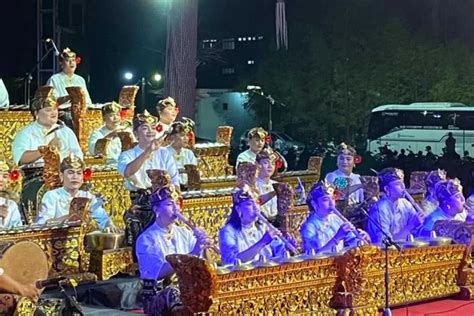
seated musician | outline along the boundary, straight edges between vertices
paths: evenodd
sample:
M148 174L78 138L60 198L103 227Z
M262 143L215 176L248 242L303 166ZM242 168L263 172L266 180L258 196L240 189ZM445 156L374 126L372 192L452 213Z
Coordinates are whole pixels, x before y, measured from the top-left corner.
M110 102L103 105L101 110L104 123L102 127L94 130L91 135L88 142L88 147L89 153L93 156L97 155L95 148L97 141L101 139L108 139L110 142L107 147L106 158L108 163L116 163L120 154L122 151L122 144L120 139L116 133L120 131L128 131L132 134L131 128L127 129L124 128L120 115L121 108L120 105L115 102Z
M22 297L26 297L36 302L38 299L40 294L40 290L33 284L21 284L5 274L4 270L0 268L0 315L13 315L15 311L16 303L16 295Z
M62 161L60 165L60 175L63 186L47 192L43 195L37 217L34 224L45 224L49 222L53 223L58 222L67 221L69 218L70 205L73 198L78 197L88 198L91 200L89 209L91 217L94 219L100 229L114 232L119 230L114 225L105 211L102 206L102 200L89 192L81 190L80 189L84 182L83 178L83 174L85 166L83 161L78 157L71 154Z
M433 211L438 208L439 204L436 194L435 188L438 182L446 180L446 171L439 169L429 172L425 179L426 193L422 202L421 206L426 215L429 215Z
M86 100L86 104L92 104L92 103L84 78L74 73L77 68L78 60L75 52L71 51L68 47L61 52L62 53L58 56L60 65L62 71L50 77L47 82L47 85L53 86L53 96L57 99L59 104L64 104L70 101L69 95L66 89L68 87L81 87L81 88L85 94ZM65 106L61 106L62 109ZM70 102L68 105L70 106Z
M465 206L465 199L462 192L462 186L459 180L456 177L455 179L443 180L439 181L436 185L435 190L436 197L439 202L439 206L425 218L423 225L419 232L419 236L429 237L435 223L439 220L473 221L472 220L471 214L466 211Z
M10 175L10 168L7 163L0 159L0 229L17 227L23 225L20 213L18 207L17 203L10 199L9 198L9 194L7 191L7 186L9 181Z
M162 147L163 141L163 137L157 139L157 118L151 115L145 110L144 114L139 114L134 118L133 125L133 130L138 141L138 145L131 149L121 153L118 160L118 171L125 179L125 188L130 191L134 192L146 190L151 187L151 182L146 172L147 170L152 169L166 170L171 178L171 183L179 188L179 174L173 158L169 151Z
M157 103L156 108L159 117L159 121L158 125L160 130L158 133L164 133L168 132L171 128L172 123L175 121L177 116L179 112L179 108L174 99L170 97L161 100ZM159 138L162 135L158 135Z
M187 175L183 173L185 169L185 165L197 165L197 160L192 150L187 148L189 141L189 134L192 130L188 123L182 122L174 122L171 126L171 130L168 139L170 143L166 148L171 154L180 173L180 182L183 186L187 184Z
M256 186L259 195L263 195L274 191L273 184L278 183L270 178L274 174L276 167L277 154L269 147L259 152L256 156L256 162L258 165L258 174L256 180ZM277 201L277 197L275 196L264 204L259 207L264 216L271 221L275 220L278 212Z
M267 226L258 220L258 214L259 210L257 204L258 197L246 184L243 187L238 189L233 195L233 206L230 216L225 225L219 230L219 247L221 254L221 259L224 264L234 264L236 259L240 259L243 263L255 260L257 255L262 255L267 258L282 255L285 248L284 244L277 238L282 233L272 227Z
M361 185L360 175L352 172L355 166L355 159L354 159L357 154L355 149L351 146L349 146L345 143L341 143L337 149L337 165L338 169L334 171L327 174L325 179L329 182L333 184L337 189L342 189L350 182L350 186ZM364 201L364 193L362 187L352 192L349 196L349 205L353 205ZM350 179L349 182L345 179Z
M45 98L39 97L32 100L30 108L35 120L34 122L24 127L16 134L12 144L12 153L14 162L19 166L29 164L36 162L42 162L42 155L38 148L41 146L48 145L56 147L59 149L61 159L63 159L71 152L82 158L83 156L82 152L75 134L71 129L58 120L58 110L56 100L50 97Z
M382 232L373 222L377 223L383 230L384 232L394 240L405 240L410 234L414 234L423 222L425 215L421 212L417 212L414 206L404 197L406 193L405 194L404 174L402 170L395 168L386 168L377 174L381 192L383 193L377 202L372 205L369 211L369 217L372 219L367 221L367 230L374 244L380 244L383 238Z
M187 254L200 255L201 251L209 246L211 242L202 232L197 229L193 231L181 226L175 225L179 195L173 186L169 186L169 180L163 179L164 185L156 190L150 197L150 203L155 216L155 222L140 234L136 242L136 254L141 279L144 281L143 290L143 303L145 313L149 315L173 315L185 309L180 299L179 289L176 284L170 284L170 279L174 272L170 264L166 261L165 257L170 254Z
M326 181L321 181L313 186L308 194L307 203L310 213L308 217L301 227L300 232L303 244L303 248L306 253L313 249L317 252L337 252L342 250L344 246L349 247L353 247L358 245L362 242L370 242L370 238L366 232L359 230L355 233L356 228L347 220L334 212L335 208L334 195L335 189L333 185Z
M247 135L247 142L249 147L250 148L243 152L238 155L236 163L236 167L242 162L246 162L255 163L256 157L259 152L264 148L268 134L263 128L259 127L255 127L250 130Z

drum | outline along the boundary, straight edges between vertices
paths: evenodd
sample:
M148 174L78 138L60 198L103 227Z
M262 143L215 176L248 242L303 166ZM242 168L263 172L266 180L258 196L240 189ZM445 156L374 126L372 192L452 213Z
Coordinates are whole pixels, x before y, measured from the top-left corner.
M4 271L4 273L21 284L30 284L40 280L47 279L48 275L49 267L47 255L38 244L30 241L20 241L16 242L4 241L0 243L0 266Z

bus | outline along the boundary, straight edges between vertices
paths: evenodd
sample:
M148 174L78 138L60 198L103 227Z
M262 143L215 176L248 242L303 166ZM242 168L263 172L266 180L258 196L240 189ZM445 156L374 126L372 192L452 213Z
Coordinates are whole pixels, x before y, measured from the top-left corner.
M450 131L456 140L456 151L461 157L466 150L470 154L474 154L474 106L470 106L460 103L433 103L392 104L379 106L372 110L368 130L367 150L374 154L378 153L379 148L385 146L398 152L402 149L409 150L414 152L425 151L427 146L431 146L433 154L442 155L446 140Z

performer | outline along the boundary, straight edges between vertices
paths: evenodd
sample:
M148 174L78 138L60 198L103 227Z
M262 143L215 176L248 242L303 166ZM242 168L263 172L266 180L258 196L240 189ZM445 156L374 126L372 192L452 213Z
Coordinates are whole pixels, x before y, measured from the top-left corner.
M307 198L307 203L310 213L307 219L302 225L300 230L304 251L308 252L313 249L317 252L337 252L342 250L344 246L349 247L353 247L363 243L370 243L370 236L362 230L356 229L350 222L336 211L333 196L335 189L333 185L326 181L322 181L312 186Z
M12 146L12 153L14 162L19 166L30 164L36 162L42 162L42 155L37 148L45 145L49 145L59 148L61 159L64 159L69 153L73 153L82 159L83 155L77 139L73 131L58 120L58 110L56 100L50 97L46 98L39 97L32 100L30 108L35 120L34 122L22 128L15 136Z
M2 79L0 77L0 108L8 108L9 106L9 97L8 92L6 88Z
M17 203L10 199L7 191L6 191L10 176L9 172L10 168L6 162L0 159L0 229L11 228L18 227L23 225L20 213L18 207ZM4 195L1 193L7 193Z
M158 129L159 129L157 137L161 137L162 134L168 132L171 128L171 124L175 121L177 116L179 112L179 108L174 99L170 97L161 100L157 103L156 108L159 118Z
M6 274L5 274L4 270L0 268L0 315L14 315L17 302L17 295L23 297L29 298L35 302L38 300L41 291L36 288L35 284L22 284L16 281Z
M276 168L275 165L277 158L276 153L269 147L259 152L256 156L256 162L258 165L258 174L256 180L256 186L259 195L263 195L274 191L273 184L278 183L270 178L274 173ZM274 221L276 217L278 212L277 201L277 197L275 196L268 201L264 204L259 207L264 216L271 221Z
M405 194L404 175L402 170L395 168L384 168L378 175L378 179L380 188L383 193L377 202L373 204L369 211L369 217L372 219L367 221L367 230L373 243L377 244L381 243L383 236L379 229L373 222L375 222L382 228L384 232L394 240L405 240L411 234L415 234L420 225L423 223L424 215L422 212L417 212L412 204L408 200L404 198Z
M351 186L357 185L361 185L360 175L352 173L355 166L355 161L354 159L357 154L356 150L352 146L348 146L346 143L342 143L338 146L337 153L337 165L338 169L334 171L327 174L325 179L336 187L336 188L341 189L340 186L344 186L344 184L350 183ZM364 193L362 187L357 190L351 193L348 197L349 201L348 205L350 206L364 201ZM350 178L350 181L345 180Z
M71 154L62 161L60 167L60 176L63 183L62 187L46 192L43 196L37 218L36 217L35 224L45 224L50 221L55 222L66 220L69 218L70 203L74 197L90 198L91 202L89 211L91 216L96 222L101 230L105 230L115 232L119 231L110 219L103 208L102 204L102 200L89 192L81 190L80 189L83 184L83 174L85 167L84 162L78 157Z
M425 179L426 194L421 204L421 206L426 215L429 215L433 211L438 208L439 204L436 194L435 188L438 182L446 180L446 171L439 169L429 172Z
M59 60L62 71L59 73L55 74L48 79L47 85L54 87L53 96L58 99L58 103L61 105L60 108L65 108L70 107L70 103L64 106L61 104L65 104L70 101L68 93L66 89L67 87L76 86L81 87L85 94L86 98L86 104L92 104L92 102L88 92L85 80L80 76L75 74L77 67L76 53L72 51L68 48L65 48L59 56Z
M146 111L142 114L138 114L134 120L133 125L133 130L138 141L138 145L131 149L120 154L118 161L118 171L125 179L125 188L130 191L135 192L139 190L145 190L151 187L151 182L145 170L154 169L166 170L171 178L171 183L179 188L179 174L173 158L169 151L162 147L163 138L156 138L157 132L156 127L158 122L157 118L151 115Z
M265 141L268 134L263 128L259 127L255 127L250 130L247 135L247 142L249 147L250 148L243 152L238 155L236 163L236 168L242 162L246 162L255 163L256 157L259 152L263 149L265 145Z
M119 155L122 151L122 144L117 132L122 131L127 131L133 134L131 128L124 128L123 122L121 119L120 114L121 106L115 102L110 102L103 105L101 110L104 123L102 127L94 130L89 138L88 147L89 153L93 156L97 154L95 148L97 141L101 139L108 139L110 142L107 147L106 158L108 163L117 163Z
M170 284L170 277L175 273L165 257L170 254L187 254L200 255L201 251L209 246L212 242L201 231L197 230L192 231L182 226L175 225L179 194L175 190L173 186L165 184L162 188L158 188L150 197L151 207L156 217L154 223L140 234L136 242L136 253L141 278L144 282L143 289L143 303L145 313L149 315L161 315L174 314L185 310L180 298L179 290L176 284ZM167 179L163 179L162 183L167 183Z
M187 148L189 141L189 134L192 130L188 123L180 122L174 122L171 126L170 134L168 137L170 144L166 148L169 152L173 158L178 169L180 173L180 182L183 186L187 184L187 175L184 171L184 166L189 164L197 166L197 160L192 150Z
M243 263L251 261L258 255L262 255L267 258L278 256L282 255L285 247L281 240L276 238L281 235L281 232L258 221L258 208L256 202L257 195L250 191L250 188L246 185L237 190L233 195L233 206L230 216L225 225L219 230L219 247L221 254L221 259L224 264L233 264L236 259L240 259Z
M454 178L456 179L442 180L437 183L435 187L435 191L436 197L439 202L439 206L426 217L422 226L419 232L419 236L429 237L435 223L439 220L449 220L466 221L471 222L472 218L465 208L465 199L462 193L462 186L458 178Z

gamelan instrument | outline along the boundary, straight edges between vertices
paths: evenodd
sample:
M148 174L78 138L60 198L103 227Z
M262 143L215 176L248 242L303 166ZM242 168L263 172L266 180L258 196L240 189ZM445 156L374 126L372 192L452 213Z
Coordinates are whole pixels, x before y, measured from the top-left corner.
M277 237L285 244L286 248L294 254L296 255L300 253L299 252L295 246L286 238L283 236L281 235ZM279 231L274 225L270 223L270 222L261 212L257 212L257 216L260 221L262 222L268 227L273 230Z
M408 192L407 190L404 190L404 196L413 206L418 214L424 216L425 213L424 212L420 206L417 203L414 199Z
M175 212L176 217L192 230L194 231L197 230L203 233L204 235L204 232L199 228L190 220L188 219L177 210ZM220 253L218 248L214 245L211 245L211 247L208 247L218 254Z
M352 225L352 223L346 218L335 208L333 208L332 211L332 213L339 217L343 222L348 223ZM352 230L352 231L356 236L359 240L365 243L365 239L361 233L360 233L356 228Z
M0 266L4 271L5 274L21 284L33 284L37 281L47 279L48 275L49 267L47 255L39 245L30 241L0 241Z

